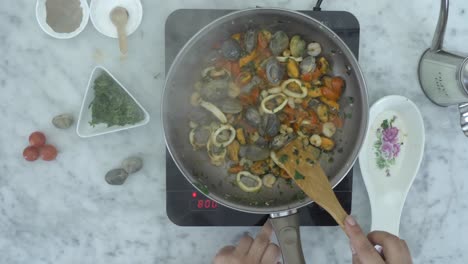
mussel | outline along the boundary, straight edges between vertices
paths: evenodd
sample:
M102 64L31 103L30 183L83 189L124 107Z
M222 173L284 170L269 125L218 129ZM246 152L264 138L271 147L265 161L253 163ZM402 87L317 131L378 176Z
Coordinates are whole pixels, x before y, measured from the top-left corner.
M257 37L258 33L257 30L253 29L248 29L244 35L244 42L246 51L249 53L256 49L257 43Z
M278 62L275 58L271 57L265 64L265 69L267 78L269 82L273 85L279 85L285 73L285 67Z
M221 51L224 57L227 59L231 61L235 61L239 59L241 56L241 52L242 50L240 45L236 40L232 39L227 39L229 40L224 41L221 47Z
M289 43L289 38L287 34L285 32L281 31L277 31L271 38L269 46L272 53L276 56L280 54L288 47Z

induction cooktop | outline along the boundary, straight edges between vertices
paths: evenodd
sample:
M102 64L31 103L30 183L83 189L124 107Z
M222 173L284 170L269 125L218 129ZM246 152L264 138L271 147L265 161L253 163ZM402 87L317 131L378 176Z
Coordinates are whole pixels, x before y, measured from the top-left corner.
M173 223L182 226L247 226L262 225L268 219L268 215L251 214L237 211L220 205L205 196L194 188L185 178L175 164L170 155L166 150L166 209L168 217ZM165 26L165 64L167 72L172 62L185 43L200 29L214 20L236 10L192 9L181 9L175 11L167 18ZM322 22L340 36L353 52L358 58L360 29L358 20L350 13L341 11L299 11ZM300 221L301 226L333 226L338 225L330 215L316 204L314 203L299 209ZM353 173L352 169L341 183L335 187L334 191L338 199L349 215L351 211Z

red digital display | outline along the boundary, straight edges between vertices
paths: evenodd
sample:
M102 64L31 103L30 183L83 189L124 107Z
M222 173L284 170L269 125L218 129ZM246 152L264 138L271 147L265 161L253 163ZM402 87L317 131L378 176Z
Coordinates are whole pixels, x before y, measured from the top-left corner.
M203 210L212 209L217 209L218 207L218 203L209 199L205 198L205 199L196 198L200 196L198 196L197 192L192 192L192 197L193 199L191 203L193 209Z
M197 208L200 209L216 209L218 206L218 204L214 201L207 199L198 199L197 202Z

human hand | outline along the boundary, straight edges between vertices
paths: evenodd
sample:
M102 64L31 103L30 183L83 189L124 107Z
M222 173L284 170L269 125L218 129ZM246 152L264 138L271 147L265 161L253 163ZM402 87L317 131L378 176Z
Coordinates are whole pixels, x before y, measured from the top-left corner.
M272 264L277 263L280 253L279 247L275 244L270 242L270 238L272 233L272 226L268 220L254 239L247 235L241 238L237 247L231 245L223 248L218 252L213 261L213 264Z
M412 262L411 256L406 242L387 232L379 231L370 232L366 237L353 217L347 216L345 223L345 231L349 238L351 245L351 249L353 252L353 264L411 264ZM374 247L374 245L380 245L382 248L382 256Z

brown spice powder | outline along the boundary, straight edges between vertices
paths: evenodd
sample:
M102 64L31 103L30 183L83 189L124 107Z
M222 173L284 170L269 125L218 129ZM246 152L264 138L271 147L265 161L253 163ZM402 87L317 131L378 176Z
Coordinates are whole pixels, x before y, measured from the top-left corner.
M80 0L46 0L46 11L47 15L46 20L47 24L57 33L70 33L78 29L82 21L83 17L83 11L80 5Z

